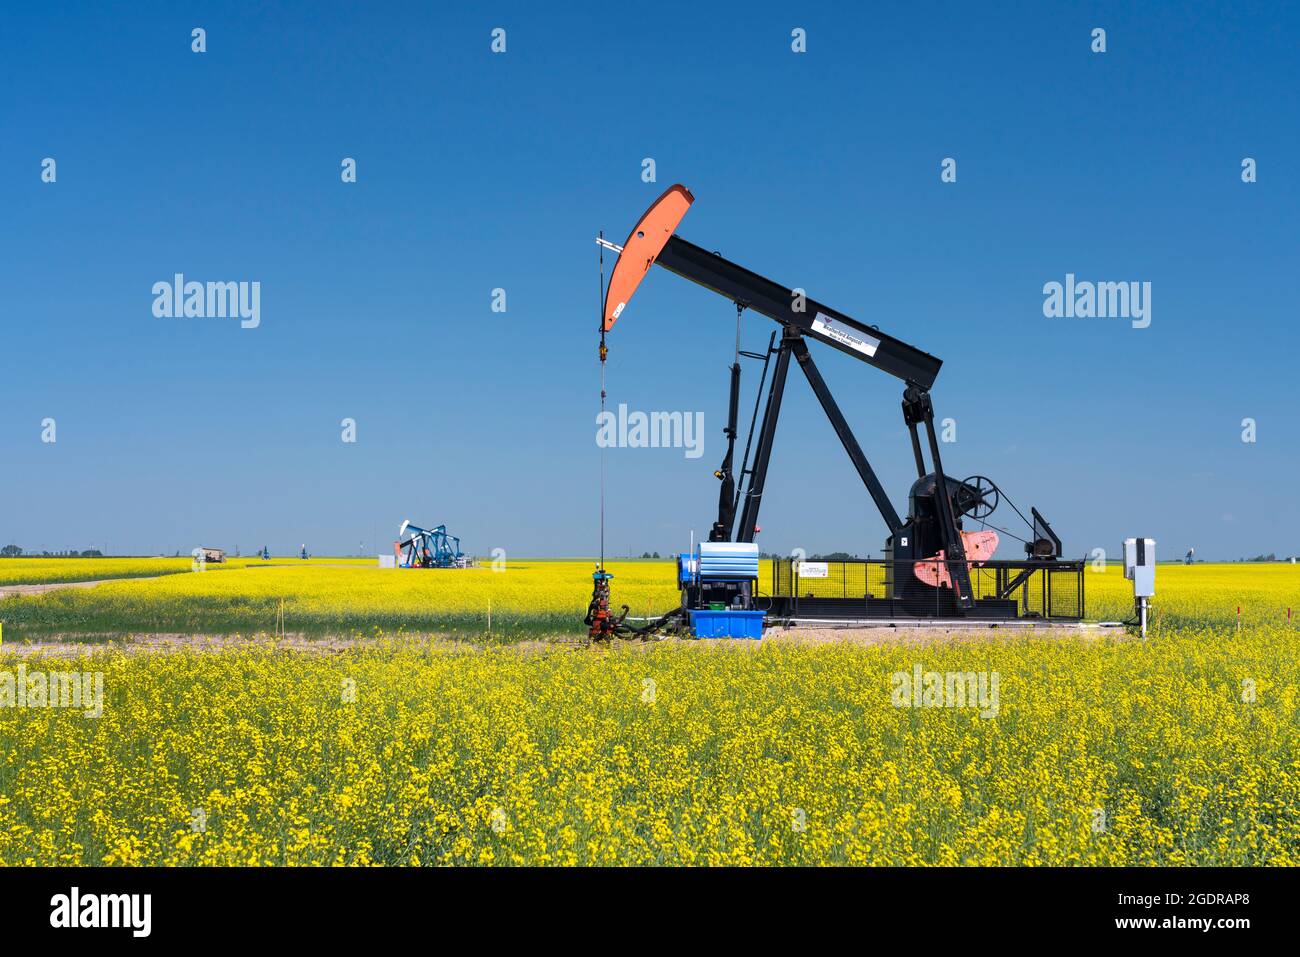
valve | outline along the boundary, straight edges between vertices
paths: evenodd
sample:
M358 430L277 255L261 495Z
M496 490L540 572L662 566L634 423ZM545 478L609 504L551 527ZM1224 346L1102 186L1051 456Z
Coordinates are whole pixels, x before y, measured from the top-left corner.
M610 585L613 575L599 566L593 573L593 589L592 596L584 622L589 627L589 640L606 641L618 634L630 610L625 604L620 615L614 615L610 609Z

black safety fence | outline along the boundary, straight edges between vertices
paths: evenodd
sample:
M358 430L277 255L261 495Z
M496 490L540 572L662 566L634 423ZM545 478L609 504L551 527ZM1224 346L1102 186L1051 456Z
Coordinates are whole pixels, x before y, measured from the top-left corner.
M931 559L918 562L881 559L826 561L773 560L770 611L777 616L823 618L926 617L952 617L961 614L949 572L942 561ZM1077 620L1084 618L1084 561L1019 561L993 560L968 566L975 608L965 613L969 617Z

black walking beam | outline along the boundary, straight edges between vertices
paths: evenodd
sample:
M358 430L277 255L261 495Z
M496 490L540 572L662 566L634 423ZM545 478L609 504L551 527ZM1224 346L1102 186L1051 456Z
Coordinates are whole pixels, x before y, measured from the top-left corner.
M766 316L785 326L792 326L807 335L903 380L927 390L933 385L942 363L940 359L891 336L749 270L674 234L664 244L655 261L664 268Z

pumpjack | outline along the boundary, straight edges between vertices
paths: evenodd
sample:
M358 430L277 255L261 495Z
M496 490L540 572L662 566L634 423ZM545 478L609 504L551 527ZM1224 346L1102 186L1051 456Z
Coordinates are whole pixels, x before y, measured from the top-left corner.
M471 562L461 551L459 537L449 534L444 524L431 529L424 529L406 520L400 526L397 540L393 544L398 566L406 568L468 568Z
M730 375L725 454L715 476L720 482L717 511L706 541L678 560L684 611L752 611L755 607L758 520L789 368L793 361L803 373L888 530L882 563L884 586L874 595L869 586L822 610L837 617L1014 617L1025 609L1014 596L1040 567L1060 560L1062 543L1036 508L1031 520L1015 509L1029 528L1025 542L1026 562L993 562L1000 535L986 521L1005 495L991 480L979 475L958 481L944 471L930 390L943 363L939 358L789 287L781 285L675 234L695 197L680 183L666 190L642 216L621 247L599 236L598 244L619 254L602 304L601 361L606 357L605 337L625 311L636 290L655 264L734 302L737 318L737 345ZM910 487L906 518L897 512L814 361L808 342L823 344L903 381L901 410L909 435L917 477ZM741 462L736 465L742 356L761 361L763 370ZM777 322L764 353L745 351L740 348L740 317L748 309ZM779 611L777 599L788 596L791 608L801 596L796 588L776 586L768 611ZM972 585L972 567L1001 565L987 584ZM1082 562L1059 567L1078 576L1077 616L1082 617ZM765 383L768 392L760 423L757 415ZM963 528L966 519L980 524L979 530ZM608 578L603 581L607 605Z

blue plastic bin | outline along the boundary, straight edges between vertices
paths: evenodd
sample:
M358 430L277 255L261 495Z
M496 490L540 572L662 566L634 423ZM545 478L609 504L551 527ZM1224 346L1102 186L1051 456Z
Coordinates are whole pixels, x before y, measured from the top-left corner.
M740 638L761 639L765 612L758 611L725 610L721 611L703 610L688 610L693 635L697 638Z

